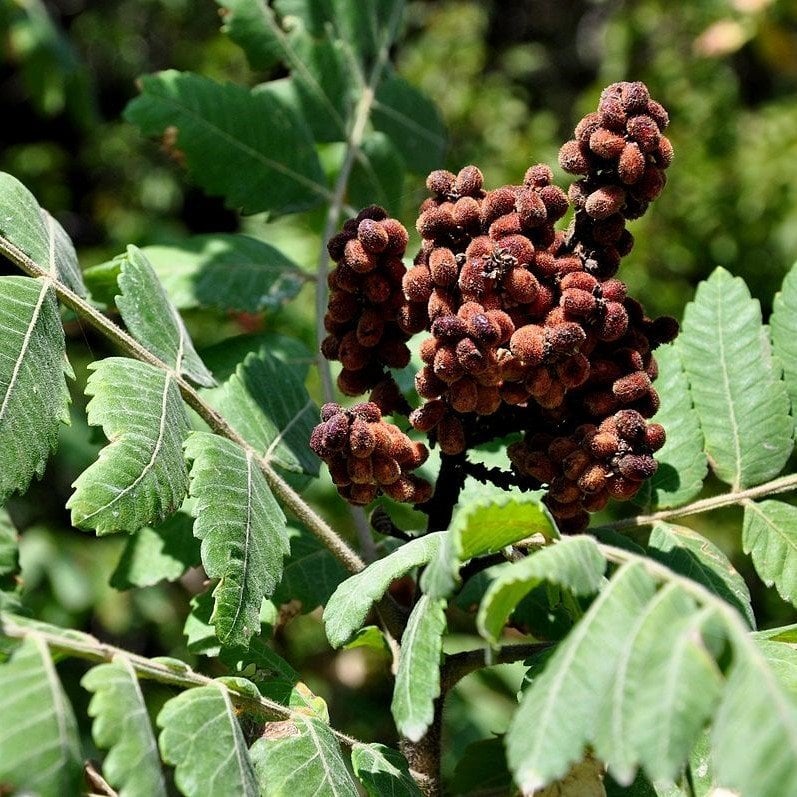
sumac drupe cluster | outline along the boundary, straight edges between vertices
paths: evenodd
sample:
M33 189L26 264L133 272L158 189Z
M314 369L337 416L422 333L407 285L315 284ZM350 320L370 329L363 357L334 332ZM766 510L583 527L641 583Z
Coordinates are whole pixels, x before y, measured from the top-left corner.
M370 402L346 411L326 404L323 423L313 432L313 449L328 463L341 494L352 503L367 504L381 492L397 500L421 503L433 497L426 483L405 472L418 466L426 456L395 456L390 445L411 447L403 431L375 417L377 412L398 414L406 404L388 370L408 365L410 337L427 333L418 346L422 366L414 378L420 405L408 414L409 424L439 447L444 457L466 458L469 448L516 432L524 434L507 449L513 484L547 488L546 502L563 531L578 531L588 524L588 513L602 508L610 498L628 500L657 469L653 455L665 442L662 426L647 421L658 411L659 398L652 384L658 371L652 350L675 337L678 325L671 318L650 319L615 274L635 242L625 223L642 215L664 187L673 149L663 133L669 121L664 109L639 82L613 84L603 92L597 110L582 119L558 156L561 168L579 177L566 192L554 184L552 170L542 163L529 167L521 184L486 190L480 169L468 165L457 173L435 170L426 180L431 196L422 203L416 225L422 244L409 270L402 261L409 235L379 207L366 208L329 242L328 251L337 264L329 278L330 295L323 354L342 363L337 385L345 395L360 395L371 389ZM359 428L396 430L368 434L367 456L356 449ZM557 230L556 224L572 209L572 218L566 230Z

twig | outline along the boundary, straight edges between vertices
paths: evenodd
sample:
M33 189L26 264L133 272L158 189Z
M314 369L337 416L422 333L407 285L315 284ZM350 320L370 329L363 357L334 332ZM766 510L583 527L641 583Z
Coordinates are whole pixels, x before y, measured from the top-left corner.
M797 474L792 474L745 490L735 491L697 501L678 508L663 510L650 514L621 519L596 528L613 530L651 525L657 522L706 512L723 507L738 504L761 497L791 491L797 489Z
M446 656L441 672L441 689L444 696L456 683L469 674L483 667L522 661L553 646L554 642L539 642L504 646L495 652L485 649L470 650Z
M26 254L7 239L0 237L0 252L28 275L50 282L62 303L74 310L85 322L92 326L129 356L149 364L168 373L176 382L185 401L207 424L212 431L234 442L252 456L272 490L281 501L336 557L352 573L358 572L366 566L357 554L284 480L272 467L269 459L255 449L231 427L227 420L208 404L185 378L149 351L85 300L64 284L56 280Z

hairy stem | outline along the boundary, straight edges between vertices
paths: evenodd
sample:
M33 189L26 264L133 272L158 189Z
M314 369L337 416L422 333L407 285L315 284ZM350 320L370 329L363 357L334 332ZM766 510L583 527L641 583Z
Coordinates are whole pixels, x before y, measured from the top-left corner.
M70 630L59 633L58 629L2 613L0 617L0 630L8 637L20 639L39 637L50 650L96 663L111 662L119 656L128 661L138 678L153 681L182 689L210 686L226 691L234 704L247 713L265 721L299 718L303 715L261 695L256 698L236 692L224 683L194 671L188 665L176 666L153 660L100 641L91 635ZM341 743L349 747L359 743L357 739L332 729L334 734Z
M435 701L434 718L425 735L420 740L414 742L402 737L400 744L401 750L405 756L413 773L414 777L425 797L438 797L442 794L440 772L441 759L443 695Z
M470 650L446 656L441 672L441 690L444 696L459 681L470 673L487 666L510 663L524 660L550 647L556 643L548 642L508 645L495 652L485 649Z
M742 502L797 489L797 474L791 474L748 489L733 491L694 502L681 507L661 511L646 515L642 515L621 519L604 525L598 528L611 529L623 529L651 525L659 521L665 521L709 511L723 507L742 503Z
M93 327L130 357L143 361L170 374L177 384L185 401L207 424L212 431L234 442L253 457L273 492L280 500L336 557L350 572L355 573L363 569L365 564L355 551L296 493L272 467L269 459L255 449L231 427L227 420L207 403L190 383L85 300L62 283L55 280L33 260L7 239L0 237L0 252L29 276L49 281L62 303L76 312L81 319Z

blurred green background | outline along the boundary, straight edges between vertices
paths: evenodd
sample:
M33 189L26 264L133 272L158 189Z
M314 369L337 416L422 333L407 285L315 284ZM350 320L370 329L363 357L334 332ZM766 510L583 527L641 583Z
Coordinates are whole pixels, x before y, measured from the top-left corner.
M797 3L786 0L699 0L689 3L562 0L417 0L407 5L405 38L395 52L399 71L437 102L449 130L448 169L476 162L490 185L520 181L527 166L540 160L555 165L557 152L580 116L594 108L602 86L621 79L644 80L671 114L670 134L676 154L666 191L645 218L631 224L637 243L620 274L651 312L680 316L697 283L718 264L743 277L768 314L774 292L797 255ZM120 118L123 108L136 93L136 76L164 68L193 70L221 80L255 83L241 51L219 33L218 8L211 0L0 0L0 169L13 173L57 216L75 242L84 267L107 260L129 243L147 245L194 233L244 230L273 242L309 270L317 260L321 212L266 225L262 217L244 219L195 188L168 154ZM201 589L201 576L120 594L107 585L124 541L97 540L70 529L64 506L74 477L94 458L101 441L83 421L85 365L109 350L77 321L67 322L71 358L76 370L73 421L43 483L9 507L21 531L27 605L42 619L85 629L144 654L188 655L181 633L190 595ZM275 641L318 692L329 699L335 724L367 739L388 738L389 662L378 653L360 650L333 657L325 644L317 613L279 624ZM473 677L456 691L447 715L451 740L449 762L471 741L501 730L520 678L518 667ZM203 347L243 331L270 330L297 335L312 347L312 294L309 286L290 307L265 316L189 316L192 334ZM697 519L694 526L723 546L749 580L762 626L794 621L793 613L759 582L739 552L740 514L734 509ZM348 526L348 515L324 484L311 491L327 517ZM410 228L424 189L420 177L405 182L403 220ZM462 615L462 636L450 644L473 644L468 618ZM87 701L75 691L78 707Z

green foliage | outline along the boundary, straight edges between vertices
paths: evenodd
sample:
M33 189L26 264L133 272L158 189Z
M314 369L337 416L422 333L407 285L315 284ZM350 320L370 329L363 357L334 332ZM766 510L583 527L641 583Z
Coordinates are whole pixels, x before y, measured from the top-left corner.
M0 705L4 721L0 736L0 782L22 790L33 790L44 797L54 797L77 792L82 766L82 756L75 717L64 692L47 645L42 638L34 635L20 645L7 663L0 665Z
M64 373L70 373L64 349L64 336L52 287L46 280L26 277L7 276L0 278L0 322L3 332L0 348L0 501L4 502L14 492L25 490L34 476L41 477L51 453L57 445L60 424L69 422L68 407L69 397Z
M94 529L100 534L118 531L132 531L161 522L181 505L188 489L188 476L183 454L183 442L188 431L188 422L174 376L148 364L124 358L112 357L92 364L86 391L92 398L87 407L88 422L93 425L101 425L111 444L101 451L98 460L74 481L75 490L67 505L71 512L74 526Z
M215 384L212 376L197 355L184 323L174 307L170 302L151 265L141 250L131 246L119 259L120 269L118 280L121 295L116 297L116 304L129 331L142 345L158 357L177 373L185 375L199 385L210 387Z
M386 794L395 797L421 797L422 793L410 774L406 760L397 751L380 744L357 744L352 747L352 766L355 774L365 788L369 797L381 797Z
M128 106L124 116L149 136L165 136L176 157L183 159L196 182L211 194L223 196L232 207L240 207L247 213L267 211L277 214L297 212L315 206L327 193L324 177L307 125L291 98L268 87L251 91L232 84L221 84L198 75L170 70L142 78L142 94Z
M189 797L207 794L256 797L259 793L255 772L229 694L225 689L214 686L206 686L184 692L168 701L158 715L157 724L162 730L159 739L160 752L165 761L175 766L175 781L181 792Z
M131 126L113 128L86 111L79 121L85 135L67 173L43 142L12 144L2 154L33 179L94 267L82 272L67 232L17 179L0 172L0 251L28 276L0 276L0 503L27 489L60 444L46 485L11 501L0 517L0 713L0 786L46 794L77 794L87 716L73 717L53 657L81 657L96 663L84 678L103 777L122 794L208 794L421 795L420 765L378 742L401 735L409 750L443 761L443 792L461 794L602 788L595 774L605 766L607 795L702 795L721 787L754 797L797 793L797 635L791 626L751 632L789 619L768 593L746 587L742 553L787 602L797 604L797 511L783 496L797 481L785 467L792 453L797 352L794 345L797 266L786 277L769 321L741 279L720 268L698 288L677 342L657 349L660 421L668 433L657 473L639 497L648 515L603 513L588 535L560 539L537 492L486 492L468 480L447 529L423 534L421 513L385 503L375 528L394 537L373 546L358 515L359 560L350 518L331 506L332 487L307 444L320 400L312 328L309 263L320 263L315 290L323 306L327 239L359 208L378 201L400 218L417 197L405 174L443 168L446 134L437 100L454 127L449 165L455 172L472 150L488 172L516 183L530 162L552 159L576 91L561 79L561 58L581 63L566 41L507 47L497 4L430 4L409 20L410 47L392 64L405 5L397 0L219 0L225 36L210 44L162 25L165 5L114 0L106 14L120 12L107 40L85 50L110 49L121 69L146 71L137 23L188 42L195 61L144 78L125 116L172 157L134 155ZM774 11L694 5L672 26L661 0L643 0L602 16L597 71L615 76L652 69L673 113L672 201L654 221L638 221L634 256L651 267L627 275L656 304L676 306L709 260L755 276L765 310L781 259L797 242L788 224L797 201L789 163L795 112L784 99L789 67L772 68ZM81 106L65 87L83 68L41 5L0 1L0 31L22 69L22 85L45 113ZM89 360L87 418L111 440L96 460L78 398L68 431L67 350L82 389ZM67 534L61 515L68 483L73 524L130 537L98 541ZM729 22L744 34L732 57L694 54L727 36ZM744 71L767 79L754 108L739 105ZM108 635L137 650L199 655L195 670L179 658L143 657L108 645ZM744 507L743 526L715 514L682 526L680 518L735 504ZM100 10L75 14L70 36L90 38ZM178 168L234 212L179 186ZM424 735L438 719L447 745L442 755ZM505 441L476 457L505 468ZM383 696L394 654L393 728ZM43 622L89 623L97 638ZM621 530L652 525L645 547ZM83 194L85 185L107 171L105 192ZM70 695L78 681L70 661L61 672ZM148 716L161 706L159 750ZM490 668L534 649L527 662ZM132 72L108 78L132 86ZM153 367L141 346L164 362ZM434 450L425 475L440 462Z
M136 795L158 797L167 793L158 755L157 745L137 676L127 659L123 657L111 663L99 665L91 669L81 681L84 688L94 694L88 710L93 719L93 738L98 747L109 751L104 763L103 771L109 783L123 794L132 797Z
M769 340L761 323L761 314L758 302L752 299L743 281L719 267L707 281L700 285L693 302L687 306L678 345L705 440L705 447L715 473L724 481L736 488L757 485L778 474L791 453L793 423L788 413L788 401L784 384L780 379L780 366L773 360Z
M437 553L446 534L441 532L426 535L406 543L392 553L378 560L360 573L346 580L338 587L329 600L324 611L324 620L327 637L332 647L341 647L363 623L371 605L384 595L392 582L419 566L429 563Z
M259 612L263 598L272 594L282 575L282 559L290 551L285 518L251 452L246 452L232 442L211 434L198 432L191 435L186 444L186 455L193 463L191 471L191 494L196 500L194 533L202 542L202 561L208 576L220 579L214 591L215 607L212 618L219 640L226 645L246 645L250 636L259 629Z
M307 783L313 783L313 792L321 797L357 797L357 789L347 770L336 739L327 723L317 717L296 715L292 719L267 725L263 736L253 744L250 752L257 775L261 796L272 797L301 793Z
M401 652L399 658L391 710L397 726L402 735L413 741L419 741L434 720L434 701L440 694L440 672L439 667L442 650L442 639L446 628L445 601L424 595L414 606L401 640Z

